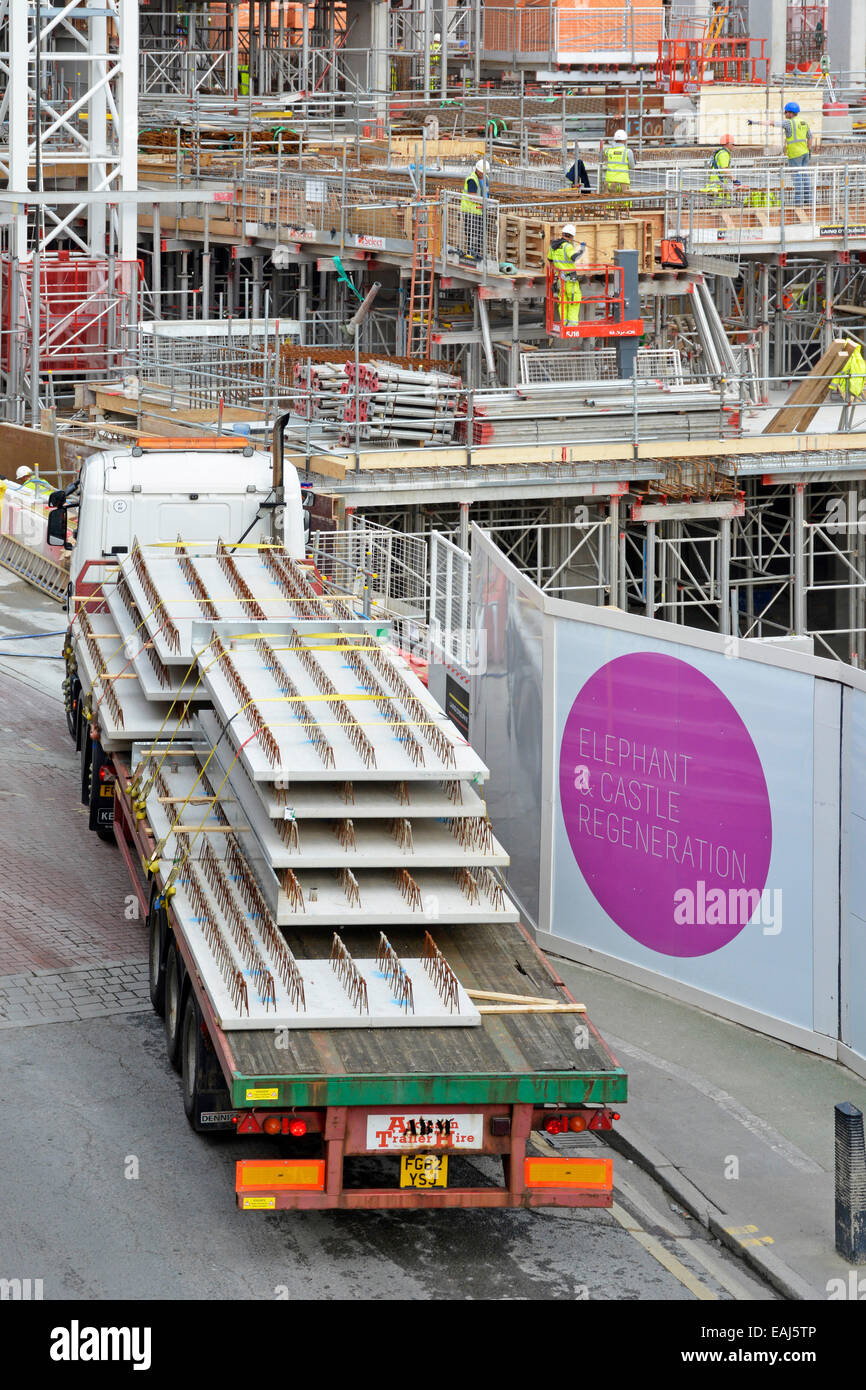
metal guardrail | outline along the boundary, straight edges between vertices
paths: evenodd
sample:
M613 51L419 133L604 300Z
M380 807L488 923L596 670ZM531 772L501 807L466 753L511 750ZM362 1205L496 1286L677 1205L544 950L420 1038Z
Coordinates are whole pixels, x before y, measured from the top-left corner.
M821 242L831 238L866 237L866 168L848 165L811 164L803 167L778 166L731 166L731 178L712 179L710 169L673 169L666 171L667 193L666 228L668 235L684 236L692 247L723 244L729 247L765 242L784 245L787 240Z
M425 536L403 533L363 518L350 531L313 531L310 540L310 553L323 579L342 595L353 595L361 612L368 616L409 618L426 622L428 600L427 540Z

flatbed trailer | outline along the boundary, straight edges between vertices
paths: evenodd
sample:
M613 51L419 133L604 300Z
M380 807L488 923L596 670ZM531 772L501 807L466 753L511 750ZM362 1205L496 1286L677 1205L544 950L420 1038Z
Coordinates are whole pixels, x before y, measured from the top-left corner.
M489 1013L477 1029L220 1029L170 899L160 900L161 885L141 868L152 852L153 838L146 821L138 819L129 792L130 770L118 756L107 756L96 754L114 794L113 831L146 919L150 945L152 1002L165 1015L168 1056L182 1072L185 1109L193 1127L202 1132L224 1131L275 1139L275 1158L239 1161L235 1192L241 1209L470 1207L609 1206L612 1200L612 1160L606 1157L540 1158L526 1152L531 1131L609 1130L627 1093L627 1077L585 1014ZM521 925L436 927L437 944L466 988L574 1003L568 991ZM460 1185L426 1185L425 1167L401 1162L419 1155L456 1159L463 1155L499 1157L503 1180L496 1185L470 1164L459 1164ZM345 1159L376 1156L390 1184L371 1187L352 1185ZM287 932L287 943L298 960L328 957L327 933ZM348 928L341 934L354 955L374 954L375 932ZM394 949L411 951L412 929L391 929ZM422 1179L421 1185L400 1186L408 1174Z
M76 484L79 516L72 558L65 690L67 725L81 755L81 796L91 830L119 845L147 925L150 1001L164 1020L167 1057L181 1074L184 1109L194 1130L253 1139L236 1168L236 1200L241 1209L606 1206L612 1201L612 1163L599 1143L576 1157L532 1151L530 1134L609 1130L626 1095L625 1074L522 926L497 871L509 860L489 821L480 790L489 771L406 663L388 646L387 625L359 614L350 595L329 593L305 553L299 480L283 461L279 421L272 456L158 441L89 457ZM47 534L66 538L69 495L53 495Z

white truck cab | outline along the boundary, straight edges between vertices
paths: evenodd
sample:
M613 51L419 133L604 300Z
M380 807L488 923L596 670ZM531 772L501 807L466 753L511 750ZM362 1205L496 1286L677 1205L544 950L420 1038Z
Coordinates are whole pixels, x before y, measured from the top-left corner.
M69 499L69 507L79 508L70 561L71 591L84 594L99 584L105 562L130 551L136 539L142 545L174 541L179 537L189 543L222 540L227 543L263 541L273 536L295 557L303 558L305 545L303 510L298 472L287 462L283 467L283 505L276 508L271 454L241 444L236 448L196 448L196 441L155 441L151 444L111 449L89 456L81 467L77 495Z

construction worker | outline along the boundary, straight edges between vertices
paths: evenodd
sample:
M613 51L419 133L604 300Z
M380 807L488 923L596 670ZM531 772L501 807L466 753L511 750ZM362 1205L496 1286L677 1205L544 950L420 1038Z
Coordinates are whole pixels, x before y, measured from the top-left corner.
M484 248L483 219L483 199L490 197L489 177L490 165L488 160L481 158L476 162L473 172L465 179L460 207L463 214L465 254L468 259L477 262L482 258Z
M566 183L563 191L574 191L582 194L591 192L590 182L584 162L579 155L579 147L576 143L573 148L574 160L565 175Z
M614 133L613 141L603 146L601 168L604 192L623 194L629 190L631 182L631 173L635 168L634 154L627 147L628 133L622 128ZM627 208L631 205L627 203L622 205Z
M733 178L729 171L731 166L731 157L730 148L732 141L730 134L724 134L721 138L719 146L711 157L709 166L710 172L707 182L702 191L710 194L717 204L729 204L731 200L731 186L739 186L739 182Z
M749 119L748 125L762 125L783 129L785 143L784 150L788 164L788 168L796 171L793 176L794 202L796 206L803 206L811 196L811 188L808 176L799 172L800 168L810 163L812 148L812 135L808 123L800 114L799 104L795 101L788 101L784 108L784 119L780 122L775 121L767 122Z
M552 284L555 306L555 318L565 327L578 325L583 292L575 268L585 249L585 243L576 244L576 226L568 222L562 228L560 236L551 242L547 257L547 262L555 268Z
M33 468L24 465L17 467L15 478L19 489L31 491L35 497L48 496L53 489L49 484L40 478Z
M441 67L441 34L437 31L433 37L430 50L430 81L431 89L435 90L439 88L439 83Z
M250 93L250 70L248 64L244 64L238 67L239 94L247 97Z
M785 138L785 152L788 162L788 167L798 169L810 163L812 138L810 128L805 119L800 116L800 108L797 102L788 102L784 109L786 119L782 122ZM794 205L804 205L810 196L810 187L808 178L805 174L794 173Z

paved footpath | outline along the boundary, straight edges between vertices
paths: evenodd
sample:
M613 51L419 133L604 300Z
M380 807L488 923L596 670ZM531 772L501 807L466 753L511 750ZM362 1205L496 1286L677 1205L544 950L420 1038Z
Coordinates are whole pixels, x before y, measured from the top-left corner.
M0 1028L80 1019L149 1006L146 969L146 941L136 902L118 851L88 830L86 809L79 803L80 761L67 732L63 708L56 699L0 672L0 844L5 845L0 882Z

